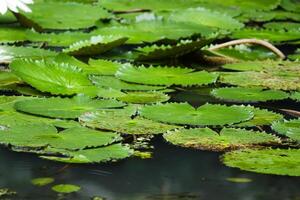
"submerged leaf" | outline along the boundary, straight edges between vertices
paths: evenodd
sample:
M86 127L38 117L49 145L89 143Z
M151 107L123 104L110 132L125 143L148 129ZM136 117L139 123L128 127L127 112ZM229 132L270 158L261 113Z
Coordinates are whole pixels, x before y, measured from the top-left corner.
M300 158L299 154L300 150L296 149L266 149L256 150L244 149L246 150L227 152L222 158L223 163L230 167L235 167L244 170L258 173L279 175L296 176L300 176Z
M202 125L202 126L209 125L216 126L229 125L249 120L253 118L253 112L247 109L243 106L230 106L220 105L206 104L196 109L190 105L186 103L168 103L166 104L160 104L156 105L148 106L141 108L141 116L150 119L163 122L175 124Z
M216 132L208 128L199 128L195 129L181 129L170 132L164 134L164 138L169 142L173 144L185 147L190 147L205 150L220 151L224 151L249 147L254 147L259 145L270 144L278 144L280 141L276 136L270 135L264 132L258 132L241 129L226 128L222 129L219 134Z
M32 184L36 186L44 186L54 182L54 178L48 177L43 177L39 178L36 178L32 180L31 181Z

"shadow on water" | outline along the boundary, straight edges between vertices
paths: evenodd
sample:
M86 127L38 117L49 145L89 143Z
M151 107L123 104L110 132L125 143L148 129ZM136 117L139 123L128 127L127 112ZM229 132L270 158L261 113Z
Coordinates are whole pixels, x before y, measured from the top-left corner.
M0 186L9 187L18 191L19 195L16 199L63 199L51 191L51 186L41 187L32 186L29 181L34 178L46 176L51 176L55 178L57 183L67 183L80 185L83 189L77 194L67 195L65 199L88 199L93 196L102 196L108 199L125 200L167 200L171 199L180 200L209 199L216 199L230 200L234 199L249 200L265 200L267 199L296 200L300 198L300 189L299 191L300 178L292 177L266 175L251 173L232 168L226 167L219 162L219 153L180 148L165 143L160 136L153 141L155 148L153 158L144 160L137 158L132 158L119 162L111 164L91 165L73 165L66 168L64 165L39 159L35 156L21 153L16 153L1 149L0 154ZM251 183L236 183L225 181L230 177L240 177L253 179Z

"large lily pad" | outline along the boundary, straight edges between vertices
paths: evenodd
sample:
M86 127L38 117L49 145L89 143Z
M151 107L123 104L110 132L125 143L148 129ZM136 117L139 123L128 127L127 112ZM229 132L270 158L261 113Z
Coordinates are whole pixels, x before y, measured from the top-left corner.
M258 173L279 175L296 176L300 176L300 161L299 152L300 150L296 149L267 149L255 150L245 149L247 150L235 151L226 153L222 158L224 164L230 167L235 167L244 170Z
M247 109L243 106L230 106L207 104L203 105L196 109L190 105L186 103L166 103L168 104L163 104L148 106L141 108L141 116L150 119L157 121L169 123L174 124L202 125L202 126L209 125L215 126L218 125L226 125L233 124L249 120L253 118L253 112Z
M113 76L122 65L124 65L124 64L117 62L107 60L99 59L90 59L88 63L89 63L90 67L91 67L89 71L91 71L90 74L103 75L107 75ZM127 62L126 64L128 64Z
M218 133L208 128L199 128L195 129L181 129L169 132L164 134L164 138L169 142L175 145L200 149L204 150L223 151L242 148L251 147L255 147L259 145L270 144L276 144L280 142L280 141L276 136L270 135L264 132L258 132L241 129L226 128L222 129L220 133Z
M285 99L289 97L289 94L286 93L282 91L276 90L263 90L263 88L244 88L230 87L228 88L219 88L215 89L210 93L216 98L228 101L239 102L261 102L273 100L280 100Z
M123 102L137 104L151 104L165 102L169 100L170 98L168 95L158 91L153 91L143 92L137 91L135 92L127 92L126 94L119 97L117 99Z
M123 66L117 71L116 76L122 80L135 83L154 85L167 85L165 86L176 85L188 86L195 85L205 85L210 84L215 82L218 76L217 74L204 71L200 71L194 72L193 69L174 67L154 67L152 66L147 68L143 66L138 67L130 66Z
M73 98L61 98L57 97L47 98L40 98L29 100L23 101L19 101L15 104L15 108L19 111L37 115L55 118L68 118L70 119L79 117L82 113L97 110L106 108L110 108L123 107L125 104L115 100L93 100L87 97L82 96L78 96Z
M90 5L71 2L68 3L64 2L38 2L31 5L32 12L28 13L21 12L21 17L19 17L19 21L24 25L28 27L35 27L34 23L35 24L44 29L78 29L93 27L98 19L108 18L112 15L105 10L99 6L94 6Z
M43 92L49 92L53 94L61 94L70 95L78 93L83 93L86 87L92 86L92 84L86 75L82 74L82 70L78 67L63 63L59 63L42 60L20 59L16 60L10 64L10 67L15 74L27 83L39 90Z
M135 113L135 109L131 107L123 109L102 110L100 111L86 113L82 115L79 119L81 124L88 127L107 130L111 130L122 133L129 134L139 135L154 134L159 134L167 132L168 130L172 130L180 127L171 125L170 125L157 122L139 117L131 118Z
M295 92L289 97L292 99L298 101L296 102L300 102L300 92Z
M295 141L300 142L300 119L292 119L294 120L284 121L279 121L272 124L272 129L279 133L279 134L284 135L292 139L293 140L297 140Z

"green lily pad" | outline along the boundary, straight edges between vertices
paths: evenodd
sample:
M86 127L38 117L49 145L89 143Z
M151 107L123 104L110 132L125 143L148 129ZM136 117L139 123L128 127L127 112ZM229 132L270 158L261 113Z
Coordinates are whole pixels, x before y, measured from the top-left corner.
M16 60L11 63L10 67L14 73L24 81L32 86L37 89L43 92L49 92L53 94L61 94L70 95L78 93L83 93L87 87L92 86L92 84L86 75L82 74L82 70L78 67L67 64L53 62L42 60L20 59L21 60Z
M286 10L290 11L299 12L300 8L299 2L296 0L282 0L280 5Z
M127 41L128 38L123 37L111 36L103 36L99 35L97 36L93 36L88 40L79 41L72 44L67 48L63 49L63 52L68 54L71 55L86 55L84 56L98 55L102 53L106 52L114 48L123 44Z
M237 183L248 183L252 182L252 179L246 178L242 178L236 177L238 178L233 177L231 178L227 178L226 180L230 182Z
M130 83L125 82L120 80L115 77L111 76L90 76L89 80L90 79L94 85L101 87L117 89L118 90L139 91L159 90L165 89L165 87L161 86L155 86L145 85Z
M215 82L218 76L217 74L204 71L200 71L194 72L193 69L174 67L154 67L152 66L147 68L143 66L138 67L130 66L123 66L117 71L116 75L120 80L136 83L154 85L163 85L167 86L174 85L190 86L195 85L205 85L210 84Z
M78 151L63 151L64 157L50 156L39 156L42 158L54 161L68 163L75 163L82 164L93 163L97 163L113 161L123 159L130 157L133 153L133 150L131 149L127 146L118 143L108 146L99 148L82 150Z
M282 100L288 98L289 96L288 94L282 91L276 90L263 90L263 88L247 88L231 87L229 88L217 88L213 90L212 90L211 94L216 98L228 101L239 102L261 102L275 100Z
M294 60L300 61L300 48L296 50L295 54L292 54L288 56L289 59ZM300 27L299 25L299 29L300 31Z
M220 105L206 104L196 109L190 105L186 103L168 103L166 104L162 104L147 106L141 108L141 116L153 120L167 123L176 124L200 125L203 126L209 125L214 126L230 125L249 120L253 118L253 113L244 106L230 106Z
M185 147L189 147L203 150L222 151L251 147L255 147L260 145L271 144L277 144L281 142L276 136L270 135L264 132L258 132L241 129L226 128L222 129L219 134L216 132L208 128L198 128L196 129L181 129L173 131L168 132L163 135L165 139L169 142L173 144Z
M300 23L292 22L270 22L263 25L263 26L268 29L283 30L281 29L288 30L299 30L300 28Z
M1 199L3 197L13 196L17 194L16 192L7 188L0 188L0 195Z
M266 149L256 150L244 149L246 150L228 152L222 156L222 160L224 164L230 167L241 168L239 169L258 173L279 175L294 176L300 176L300 169L299 165L300 161L299 152L300 150L296 149Z
M130 108L121 109L115 110L117 109L104 110L93 112L86 113L80 116L79 120L81 124L88 127L114 131L127 134L141 135L152 134L160 134L173 129L179 128L178 126L170 125L157 122L139 117L131 118L134 114L135 109L128 107Z
M300 119L292 119L294 120L284 121L279 121L272 124L272 129L282 135L284 135L292 139L293 140L297 140L295 141L300 142Z
M2 71L0 71L0 86L7 86L19 83L23 82L16 76L16 75L10 72Z
M31 180L31 183L36 186L44 186L54 182L54 178L48 177L42 177L40 178L36 178Z
M90 69L90 74L103 75L110 76L114 76L114 75L117 71L123 64L121 63L107 60L99 59L89 59L89 62L88 62L91 68Z
M91 5L71 2L36 2L30 6L32 12L28 13L22 12L20 13L19 22L23 25L28 27L32 27L36 28L37 26L43 29L77 29L88 28L94 26L97 20L111 17L111 14L98 5L95 6ZM47 13L47 15L44 14Z
M137 104L150 104L164 102L168 101L171 98L166 94L165 94L162 92L155 91L141 92L137 91L135 92L128 92L124 95L120 97L116 98L119 100L123 102Z
M300 92L295 92L289 97L292 99L298 101L296 102L300 102Z
M177 44L173 45L161 45L159 46L155 44L150 46L140 47L136 49L137 54L135 59L139 61L158 60L166 59L170 58L174 58L182 56L199 49L203 47L211 42L211 40L207 39L199 39L195 41L189 40L180 40Z
M168 19L177 22L188 22L206 26L229 30L239 29L243 27L244 25L237 20L226 14L215 11L201 7L197 7L199 8L195 8L183 9L172 12L168 17Z
M116 100L93 100L87 97L83 96L78 96L71 98L61 98L57 97L47 98L39 98L30 100L22 101L18 101L15 105L15 109L23 112L43 116L55 118L63 118L70 119L78 117L85 112L93 111L106 108L112 108L123 107L125 104Z
M233 125L239 127L247 127L264 126L268 126L272 124L272 123L276 121L281 120L284 118L283 115L279 114L280 113L275 113L271 111L250 106L247 106L247 109L254 113L254 117L250 120L245 122L242 122L238 124Z
M0 45L0 63L10 63L12 60L20 58L34 58L34 59L50 57L53 57L58 54L57 53L53 51L38 48L28 47L24 47L10 46L6 46L2 45L1 47Z
M77 192L82 188L76 185L66 184L59 184L61 185L56 185L52 187L52 190L59 193L70 193Z
M11 43L22 42L26 40L26 29L18 27L1 27L0 32L0 42L3 43Z

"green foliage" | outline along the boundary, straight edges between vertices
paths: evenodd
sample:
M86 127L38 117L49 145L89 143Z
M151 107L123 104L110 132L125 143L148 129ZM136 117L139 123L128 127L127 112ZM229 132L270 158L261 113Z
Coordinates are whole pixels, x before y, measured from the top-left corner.
M299 2L296 0L282 0L280 5L285 9L289 11L299 12L300 8Z
M295 141L300 142L300 119L292 119L294 120L284 121L279 121L272 124L272 129L282 135L284 135Z
M90 65L90 69L88 69L88 73L92 74L101 75L107 75L113 76L118 70L122 65L126 65L124 64L117 62L107 60L99 59L90 59L88 63ZM127 66L129 63L126 63Z
M300 92L295 92L289 97L292 99L298 101L296 102L300 102Z
M151 91L147 91L149 92L129 92L117 98L119 100L127 103L140 104L152 104L156 103L165 102L169 100L170 98L168 95L161 92Z
M43 58L54 57L56 54L56 52L42 49L40 48L25 47L9 46L0 46L0 63L10 63L13 59L22 58L32 58L36 59Z
M61 185L56 185L52 187L52 190L58 193L71 193L79 191L81 189L80 187L76 185L66 184L59 184Z
M1 199L3 197L13 196L17 194L16 192L7 188L0 188L0 195Z
M115 100L110 99L106 100L94 100L84 96L77 96L72 98L61 98L57 97L47 98L40 98L29 100L22 101L18 101L15 105L15 109L27 113L43 116L55 118L68 118L70 119L79 117L82 113L106 108L112 108L121 107L125 105L125 104Z
M32 180L31 181L32 184L36 186L44 186L54 182L54 178L48 177L43 177L39 178L36 178Z
M33 12L27 13L22 12L19 18L19 22L23 25L28 27L32 27L36 28L36 25L43 29L77 29L88 28L94 26L97 20L111 17L111 14L99 6L94 6L86 4L75 3L71 2L70 3L64 2L36 2L30 6Z
M81 69L75 66L63 63L59 63L43 60L22 59L16 60L9 65L13 72L25 82L29 84L35 88L43 92L49 92L53 94L61 94L70 95L78 93L83 93L86 88L93 85L89 80L88 77L83 74Z
M145 135L158 134L166 132L173 129L180 128L178 126L170 125L157 122L139 117L133 118L135 111L134 107L129 107L124 109L110 109L93 112L86 113L82 115L79 119L81 124L88 127L114 131L127 134L140 135Z
M245 149L247 150L235 151L226 153L222 158L224 164L230 167L235 167L244 170L258 173L279 175L296 176L300 176L300 171L299 162L300 164L299 150L295 149L267 149L255 150Z
M210 84L215 82L218 76L217 74L204 71L200 71L194 72L193 69L174 67L155 67L151 66L147 68L143 66L137 67L132 66L128 65L122 67L117 71L116 76L122 80L135 83L154 85L163 85L167 86L174 85L190 86L195 85L205 85Z
M300 48L296 50L295 54L289 55L288 58L292 60L296 60L299 61L300 59ZM300 30L300 27L299 28Z
M10 72L2 71L0 71L0 86L6 86L14 84L21 83L21 80L14 74Z
M114 48L115 47L119 46L126 42L127 38L122 37L110 36L104 36L98 35L100 36L93 36L88 40L86 40L80 41L70 45L68 48L64 49L63 48L63 52L68 54L71 55L87 55L85 56L92 55L98 55L102 53L106 52Z
M263 132L247 131L249 130L240 129L226 128L222 129L220 133L218 133L208 128L199 128L195 129L181 129L169 132L164 134L164 138L169 142L173 144L185 147L190 147L199 149L203 150L222 151L244 148L249 147L254 147L258 145L265 144L278 144L280 141L276 136L270 135Z
M143 107L140 112L143 117L157 121L174 124L178 124L199 125L204 126L208 125L215 126L230 125L244 121L249 120L253 118L253 112L247 109L243 106L230 106L207 104L203 105L196 109L190 105L186 103L168 103L166 104L161 104Z
M211 94L215 97L226 101L241 102L261 102L273 100L280 100L288 98L290 96L286 93L278 90L263 90L263 88L246 88L231 87L227 88L217 88L213 90L212 90Z

